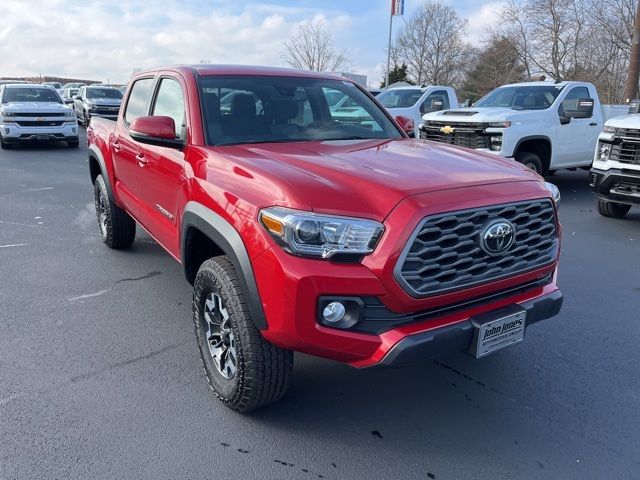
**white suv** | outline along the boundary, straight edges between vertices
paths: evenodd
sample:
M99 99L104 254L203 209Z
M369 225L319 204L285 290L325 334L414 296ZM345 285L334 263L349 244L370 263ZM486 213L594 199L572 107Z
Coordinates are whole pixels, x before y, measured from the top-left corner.
M69 147L79 147L78 126L74 111L65 104L53 87L44 85L20 84L9 84L0 86L0 147L4 149L11 148L14 144L33 141L65 141Z

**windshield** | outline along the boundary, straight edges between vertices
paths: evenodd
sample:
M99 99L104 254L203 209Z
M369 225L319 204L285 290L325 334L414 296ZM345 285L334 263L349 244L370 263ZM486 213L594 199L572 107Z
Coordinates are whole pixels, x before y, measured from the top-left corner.
M370 98L351 82L336 80L270 76L209 76L199 78L200 95L209 145L280 142L345 140L356 139L401 139L402 135L386 115ZM336 103L349 103L350 109L337 108Z
M387 108L406 108L411 107L417 103L422 96L423 92L419 89L392 89L381 92L376 98Z
M7 86L4 90L2 101L2 103L32 102L55 103L62 103L60 97L52 88L34 87L28 87L24 88L22 87L14 88Z
M87 88L86 93L87 98L92 99L122 99L122 93L117 89L95 88Z
M557 85L543 86L510 86L497 88L475 103L473 107L505 107L520 110L540 110L545 109L551 106L563 88L563 86Z

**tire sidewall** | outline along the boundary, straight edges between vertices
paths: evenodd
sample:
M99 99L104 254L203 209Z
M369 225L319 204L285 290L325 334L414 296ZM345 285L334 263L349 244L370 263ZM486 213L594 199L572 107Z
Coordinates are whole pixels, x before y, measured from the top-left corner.
M111 204L103 177L100 174L96 179L94 185L94 201L96 212L96 216L98 224L98 229L104 243L110 245L113 234L112 229L112 215ZM105 232L103 232L100 223L100 213L98 203L98 197L101 196L106 208L105 207L106 213Z
M240 388L245 372L242 339L238 324L238 312L234 311L233 290L228 279L222 275L209 268L204 268L199 271L194 284L193 309L193 318L196 338L204 370L211 388L217 397L225 403L233 403L235 398L240 392ZM236 341L237 366L236 373L231 379L224 378L220 373L214 363L208 348L204 315L206 298L213 292L220 296L229 314L231 327Z
M526 166L540 175L543 175L543 169L541 160L537 155L533 153L528 152L518 156L517 161L522 164ZM535 169L530 167L529 165L534 165Z

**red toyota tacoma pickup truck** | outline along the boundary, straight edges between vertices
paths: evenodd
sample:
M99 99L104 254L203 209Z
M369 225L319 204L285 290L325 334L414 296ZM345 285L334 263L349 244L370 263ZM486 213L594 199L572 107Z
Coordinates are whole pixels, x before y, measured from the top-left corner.
M408 364L462 350L478 358L523 340L526 327L559 313L563 298L555 282L560 243L557 188L518 163L463 148L409 138L410 120L392 117L360 86L334 75L274 68L200 65L162 68L139 73L130 82L117 122L96 118L88 129L89 163L100 230L105 244L116 249L131 246L138 223L183 266L187 280L193 284L193 322L204 369L214 394L231 408L244 413L277 400L288 390L294 350L344 362L356 367ZM352 115L336 111L336 102L348 96Z

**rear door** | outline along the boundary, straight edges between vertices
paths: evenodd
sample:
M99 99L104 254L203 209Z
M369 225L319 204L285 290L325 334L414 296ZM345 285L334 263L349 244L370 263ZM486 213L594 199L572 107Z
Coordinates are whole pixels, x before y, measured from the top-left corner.
M179 253L179 237L177 229L180 214L179 209L186 192L185 155L183 149L145 144L138 144L140 158L144 166L140 174L144 189L140 192L143 224L163 246L177 257ZM175 124L175 137L188 143L188 131L185 98L186 89L177 76L161 76L157 84L151 103L150 116L166 116L172 118Z
M143 211L140 206L145 188L143 174L146 166L141 155L141 144L132 139L129 134L129 127L132 121L139 117L148 115L153 87L155 81L154 77L144 77L136 80L131 89L120 121L111 140L110 148L112 152L116 183L115 187L118 193L118 197L132 214L144 225L144 219L140 217Z

